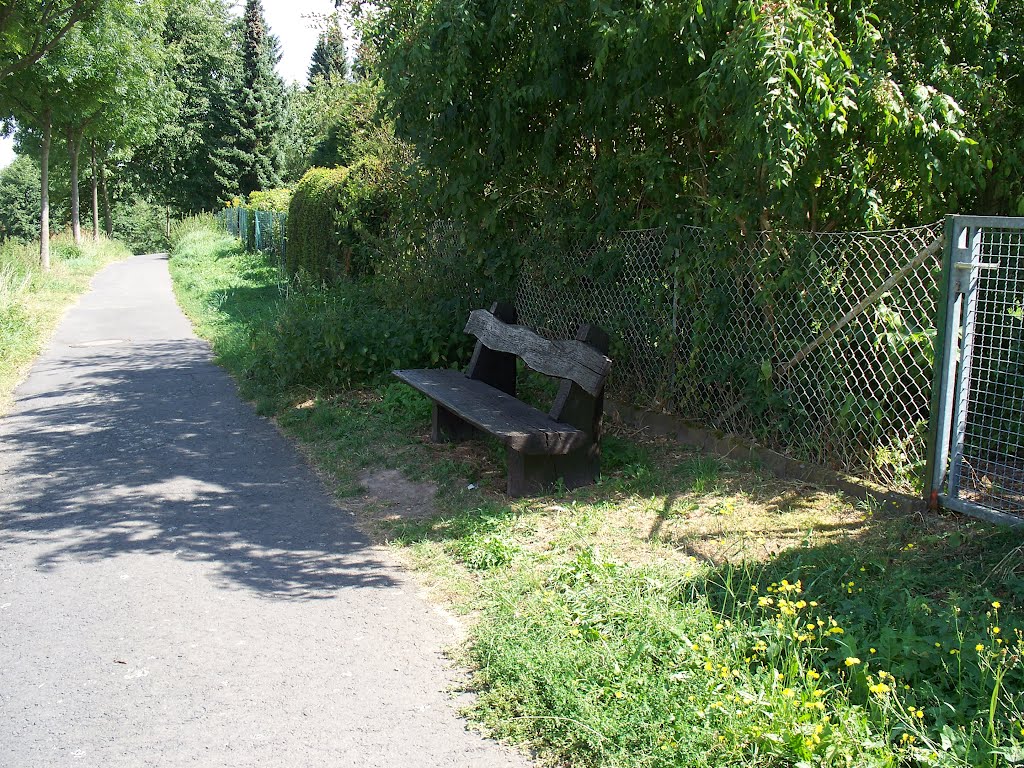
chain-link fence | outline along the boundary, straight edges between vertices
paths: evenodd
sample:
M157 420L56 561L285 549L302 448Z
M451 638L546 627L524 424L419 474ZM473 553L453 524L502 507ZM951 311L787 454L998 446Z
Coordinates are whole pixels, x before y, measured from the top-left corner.
M521 321L552 337L572 337L581 321L599 324L611 335L614 364L608 392L617 399L639 407L676 414L709 428L739 434L789 455L909 493L922 491L932 380L936 306L941 265L941 224L883 232L759 234L740 238L697 227L627 231L582 248L537 247L522 266L516 299ZM456 225L440 221L426 232L400 232L379 265L379 277L405 292L480 293ZM228 208L221 215L227 229L250 248L276 253L282 265L286 251L286 214Z
M522 321L551 336L573 335L579 322L597 323L612 335L614 364L609 394L634 405L674 413L704 426L745 436L787 454L914 494L922 489L928 424L942 226L936 226L870 233L759 233L742 239L699 228L628 231L592 247L556 254L546 251L523 267L517 303Z
M287 213L246 209L242 207L229 207L222 210L216 217L222 222L229 234L240 238L246 250L263 252L275 256L279 275L279 282L283 285L287 284L286 264L287 246Z
M222 221L227 232L237 238L241 238L243 233L249 228L249 211L243 208L226 208L217 214L217 218Z

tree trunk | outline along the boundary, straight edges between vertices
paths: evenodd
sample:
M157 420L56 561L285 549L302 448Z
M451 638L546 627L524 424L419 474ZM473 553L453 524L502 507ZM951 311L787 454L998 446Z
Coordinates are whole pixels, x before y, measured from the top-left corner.
M92 237L94 242L99 240L99 219L97 167L95 145L95 140L91 140L90 145L91 179L92 226Z
M81 142L81 131L76 132L69 128L67 136L70 165L70 194L72 231L75 244L81 244L80 207L79 180L79 153Z
M105 159L101 159L99 166L99 183L104 204L104 225L105 233L108 238L112 237L113 231L112 219L109 194L106 182L105 163Z
M41 175L40 196L41 206L40 229L40 261L42 270L47 273L50 269L49 215L48 177L49 171L48 167L51 137L51 121L52 113L50 109L46 109L42 117L43 133L41 149Z

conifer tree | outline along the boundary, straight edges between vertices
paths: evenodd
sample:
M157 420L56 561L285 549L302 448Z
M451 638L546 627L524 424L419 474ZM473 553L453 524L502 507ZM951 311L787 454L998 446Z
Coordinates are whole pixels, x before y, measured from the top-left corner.
M283 125L284 101L284 84L274 68L280 58L277 39L267 31L261 0L247 0L241 28L242 42L242 66L241 93L238 102L238 148L241 152L242 167L239 177L239 190L246 195L255 190L271 188L280 185L283 160L280 135Z
M336 18L319 36L318 41L313 53L308 73L309 85L313 87L315 79L319 77L329 83L340 83L348 75L348 67L347 54L343 32Z
M209 210L220 206L238 192L238 182L245 156L237 147L239 127L241 123L242 73L239 22L232 20L227 0L168 0L163 39L167 54L167 70L174 87L170 100L174 117L150 144L135 152L132 170L149 193L181 212Z

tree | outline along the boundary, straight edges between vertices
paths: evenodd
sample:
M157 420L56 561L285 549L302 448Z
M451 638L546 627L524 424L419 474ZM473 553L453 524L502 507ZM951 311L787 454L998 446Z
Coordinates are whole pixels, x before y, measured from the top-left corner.
M40 211L40 168L33 158L19 154L10 165L0 171L0 239L13 238L28 240L34 239L39 231Z
M0 0L0 80L30 67L55 48L76 25L90 18L102 4L103 0Z
M239 188L242 194L278 186L283 162L279 135L282 129L284 86L275 69L279 57L277 39L268 33L260 0L247 0L241 28L242 42L241 92L239 100L237 142L241 163L239 178Z
M178 211L189 212L214 209L237 193L243 157L237 146L237 133L241 118L238 103L241 98L241 57L237 45L238 38L227 3L222 0L169 0L163 34L167 72L172 88L167 98L172 116L153 140L136 152L131 165L144 187Z
M320 33L317 44L313 52L308 73L309 88L313 88L316 80L320 78L329 83L340 83L345 79L349 71L344 34L340 22L337 17L332 17L329 22L327 27Z
M560 220L591 231L637 224L725 222L738 229L876 227L933 220L948 210L972 205L1009 214L1024 204L1022 125L1023 121L1020 4L938 0L782 0L767 6L758 1L607 3L519 0L392 0L373 4L356 2L389 108L401 137L413 142L446 210L489 231Z
M44 272L50 269L50 248L49 163L52 138L54 107L60 87L66 73L57 62L46 66L37 65L17 71L0 83L0 94L5 98L0 104L4 110L3 119L16 119L19 130L19 140L22 146L31 146L38 150L40 166L40 228L40 266Z
M157 4L111 3L100 9L89 23L81 25L70 33L61 44L60 51L71 75L61 88L62 98L57 123L66 140L70 167L70 205L72 233L76 243L81 241L79 186L79 161L83 142L87 139L128 149L152 138L162 117L165 87L161 75L163 64L163 48L159 33L163 20L161 7ZM93 185L93 208L97 207L98 184Z
M86 131L104 125L109 134L124 140L130 128L154 122L141 117L154 112L161 99L155 79L159 66L159 47L149 29L160 26L160 5L123 0L103 0L86 20L73 26L33 64L13 72L0 82L0 119L17 121L21 147L38 150L40 165L40 260L44 270L49 268L49 189L50 151L55 130L69 141L70 191L73 227L79 236L77 158Z
M377 154L376 137L380 130L393 136L393 127L388 121L382 126L378 105L380 94L380 81L366 80L334 82L318 77L309 88L293 93L290 104L291 113L289 137L291 142L287 159L287 174L289 179L297 180L312 166L328 167L353 164L365 154Z

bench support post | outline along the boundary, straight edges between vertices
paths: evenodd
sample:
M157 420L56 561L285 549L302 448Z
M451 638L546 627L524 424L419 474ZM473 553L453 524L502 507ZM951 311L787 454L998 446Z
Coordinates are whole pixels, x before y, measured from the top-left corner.
M597 444L591 444L565 455L529 455L511 449L507 450L508 477L507 482L507 494L511 497L520 497L534 495L548 491L561 480L566 488L570 490L595 483L600 476L600 454Z
M479 436L478 430L472 425L434 401L432 412L432 419L431 440L436 443L451 442L456 443Z

